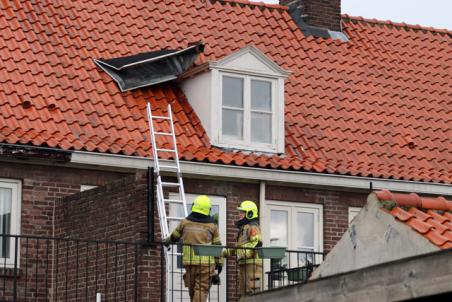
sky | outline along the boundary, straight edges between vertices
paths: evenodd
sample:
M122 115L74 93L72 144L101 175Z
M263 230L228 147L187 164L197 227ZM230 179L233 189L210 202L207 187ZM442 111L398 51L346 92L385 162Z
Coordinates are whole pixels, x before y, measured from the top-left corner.
M342 0L342 13L354 16L360 16L371 19L390 20L396 22L404 22L410 24L418 24L424 26L442 29L446 28L452 31L452 0ZM278 0L259 0L268 3L278 3Z

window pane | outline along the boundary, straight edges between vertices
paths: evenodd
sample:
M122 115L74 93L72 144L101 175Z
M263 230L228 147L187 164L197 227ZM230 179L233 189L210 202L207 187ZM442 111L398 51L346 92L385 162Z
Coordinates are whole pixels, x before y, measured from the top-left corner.
M243 108L243 79L239 78L230 77L224 76L223 79L223 86L222 90L223 106L226 106L239 108Z
M271 143L272 129L271 125L272 123L271 118L271 114L259 113L251 113L251 141L255 142L264 143Z
M271 111L272 104L271 97L271 82L266 81L252 80L251 83L251 108L254 110L260 110Z
M224 137L229 138L241 140L243 139L243 112L238 110L223 109L222 124L222 133Z
M297 243L297 249L309 248L310 251L314 246L314 213L308 213L298 212L296 222L297 223L296 228L298 230Z
M10 234L11 228L11 219L12 197L12 189L8 188L0 188L0 234ZM10 239L5 237L0 237L0 258L9 258L9 245Z
M287 211L277 210L271 210L270 219L270 245L275 246L288 247L288 237L287 235L288 231L287 227L288 221L288 215Z

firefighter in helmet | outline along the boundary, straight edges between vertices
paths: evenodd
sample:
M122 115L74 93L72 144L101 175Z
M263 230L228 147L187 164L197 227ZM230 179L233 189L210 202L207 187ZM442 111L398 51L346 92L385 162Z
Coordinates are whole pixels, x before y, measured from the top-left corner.
M221 259L208 256L199 256L194 253L191 244L221 245L220 236L218 226L210 215L211 205L211 201L207 195L201 195L194 200L191 214L181 221L164 243L168 246L171 242L177 242L180 240L184 243L183 250L183 257L182 261L185 269L185 273L183 277L185 287L188 287L191 301L198 302L206 302L211 284L211 277L215 275L215 268L220 275L222 268Z
M258 219L258 209L256 204L252 201L247 200L242 202L238 208L239 212L239 220L236 224L239 229L236 245L238 249L234 251L233 249L228 249L223 252L224 257L235 255L237 258L240 269L239 283L240 287L240 295L242 296L262 290L262 260L255 251L254 248L262 246L261 232Z

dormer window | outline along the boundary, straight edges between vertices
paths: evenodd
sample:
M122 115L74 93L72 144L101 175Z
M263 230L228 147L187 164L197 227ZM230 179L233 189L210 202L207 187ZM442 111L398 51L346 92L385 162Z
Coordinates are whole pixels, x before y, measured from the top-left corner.
M284 153L284 81L290 73L281 68L253 46L248 46L216 62L208 62L208 71L197 75L189 74L183 83L182 87L190 103L200 118L204 128L209 136L212 144L219 147L274 153Z
M271 149L275 138L273 134L276 121L274 121L273 94L275 84L275 80L249 76L242 76L226 73L221 73L222 80L222 103L221 118L222 124L220 141L234 145L243 145L252 148L253 145L259 145L267 149Z

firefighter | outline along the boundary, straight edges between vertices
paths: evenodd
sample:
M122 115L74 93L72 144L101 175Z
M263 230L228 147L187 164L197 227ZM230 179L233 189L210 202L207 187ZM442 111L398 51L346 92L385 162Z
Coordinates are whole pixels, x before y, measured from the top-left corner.
M163 242L166 246L180 240L185 244L183 247L183 264L185 269L185 273L183 277L185 287L188 287L191 301L198 302L203 302L207 300L208 295L211 284L211 277L215 275L215 268L220 275L222 268L221 259L208 256L196 256L190 244L206 244L221 245L221 242L218 227L210 215L211 205L211 201L208 196L201 195L194 200L191 214L181 221L168 238Z
M236 250L228 249L223 252L224 257L235 255L237 258L240 270L239 282L240 292L241 297L242 296L262 290L262 260L253 249L240 249L241 248L254 248L262 246L262 241L260 228L258 220L258 209L255 203L252 201L247 200L242 202L238 208L239 212L239 220L236 224L239 229L236 246L240 248Z

